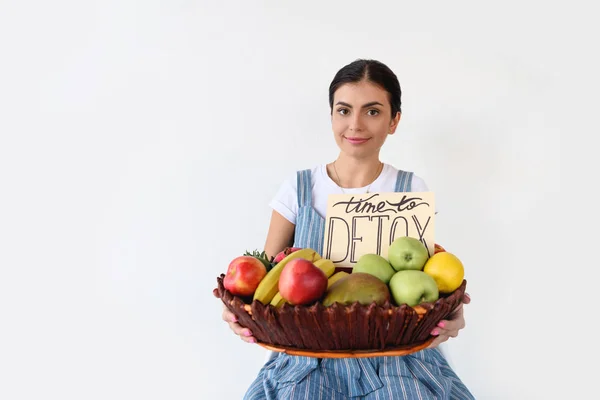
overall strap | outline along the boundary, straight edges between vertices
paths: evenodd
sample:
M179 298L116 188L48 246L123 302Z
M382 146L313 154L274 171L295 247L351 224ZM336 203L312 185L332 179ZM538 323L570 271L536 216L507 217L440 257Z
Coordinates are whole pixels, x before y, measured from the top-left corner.
M297 183L298 205L299 207L308 206L312 204L312 194L311 173L311 169L299 171L297 173Z
M399 170L397 176L397 178L395 188L395 192L411 192L412 180L413 176L413 172L409 172L401 170Z

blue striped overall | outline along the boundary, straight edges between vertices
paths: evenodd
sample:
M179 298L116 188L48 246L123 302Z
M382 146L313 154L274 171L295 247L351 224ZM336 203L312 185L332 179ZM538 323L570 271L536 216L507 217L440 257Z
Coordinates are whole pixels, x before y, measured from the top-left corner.
M281 353L267 362L261 369L245 395L244 400L297 400L318 400L367 399L371 400L430 399L457 399L464 400L475 399L450 367L438 348L425 350L405 356L338 359L321 359L308 357L292 356ZM298 197L299 207L295 232L295 247L310 247L322 254L325 221L312 206L312 187L310 170L298 171ZM412 172L399 171L395 192L411 192Z

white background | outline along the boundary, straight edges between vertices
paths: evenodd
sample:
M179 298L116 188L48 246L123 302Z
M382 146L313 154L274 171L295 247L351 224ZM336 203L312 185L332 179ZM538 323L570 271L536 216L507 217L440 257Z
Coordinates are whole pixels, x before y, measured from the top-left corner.
M567 189L560 166L566 132L599 132L570 111L593 115L595 60L592 12L571 2L567 9L544 2L507 2L293 1L106 1L0 2L0 250L2 274L0 285L0 399L240 399L263 363L264 350L237 339L221 320L221 306L211 291L230 260L247 249L263 248L270 213L267 204L285 177L297 170L333 160L337 153L329 125L328 85L338 69L357 58L376 58L395 70L403 88L403 119L383 150L382 159L400 168L416 171L435 192L438 206L436 241L462 257L473 302L465 308L467 327L446 348L456 371L478 399L578 398L592 387L591 372L576 369L573 346L595 331L579 324L569 312L569 301L582 300L584 276L571 284L557 246L578 253L566 243L573 234L556 215L561 191L582 189L572 176ZM569 212L581 219L583 206L572 205Z

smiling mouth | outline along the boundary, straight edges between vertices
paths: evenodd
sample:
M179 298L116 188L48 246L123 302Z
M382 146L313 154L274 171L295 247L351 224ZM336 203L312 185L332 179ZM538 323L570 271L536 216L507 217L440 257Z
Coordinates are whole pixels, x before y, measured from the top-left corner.
M370 138L349 137L348 137L344 137L346 140L352 144L361 144L367 142Z

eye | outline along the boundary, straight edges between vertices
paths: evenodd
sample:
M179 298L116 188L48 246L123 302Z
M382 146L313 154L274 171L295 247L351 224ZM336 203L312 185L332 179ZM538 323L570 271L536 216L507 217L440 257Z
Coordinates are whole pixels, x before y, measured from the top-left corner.
M349 112L349 110L345 108L340 108L336 111L341 115L347 115Z
M379 110L375 109L372 109L368 110L367 114L371 116L375 116L380 114Z

